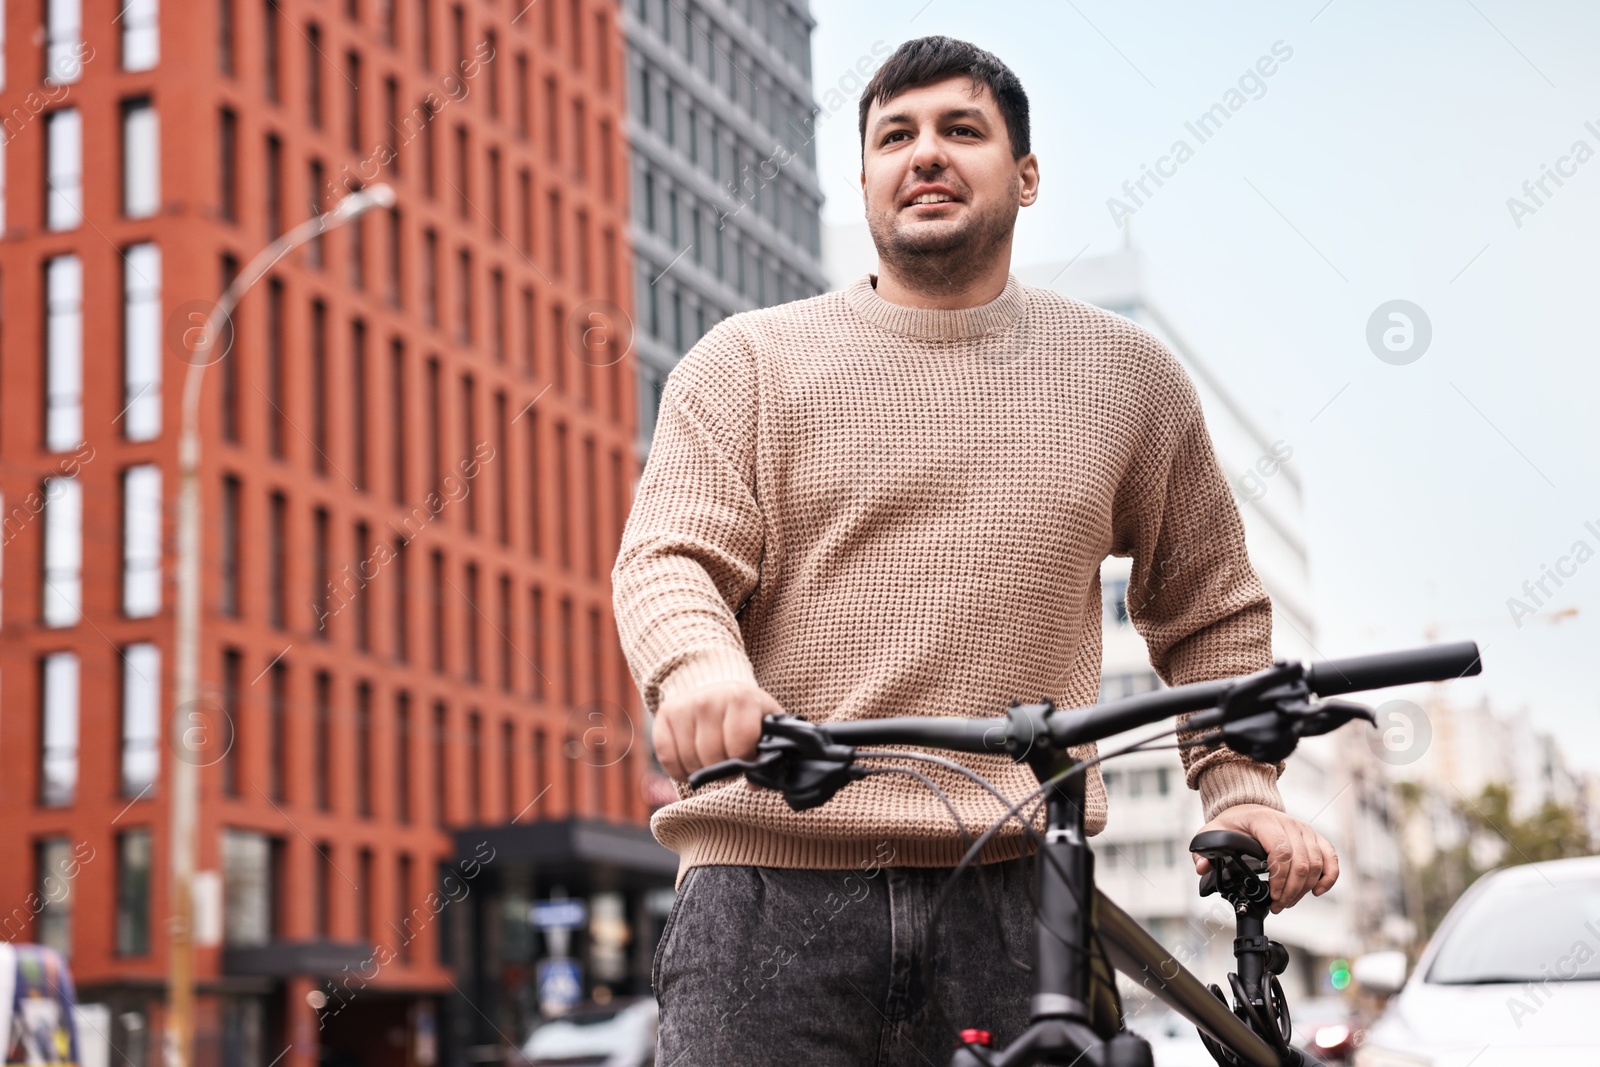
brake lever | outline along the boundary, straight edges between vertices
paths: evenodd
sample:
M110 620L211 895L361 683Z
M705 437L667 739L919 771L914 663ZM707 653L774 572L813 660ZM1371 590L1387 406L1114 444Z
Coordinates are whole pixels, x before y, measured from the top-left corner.
M1274 763L1283 759L1293 752L1302 737L1325 734L1357 718L1376 726L1375 712L1362 704L1330 698L1313 705L1303 695L1278 700L1265 710L1225 723L1220 728L1222 740L1233 750L1259 762Z
M793 716L767 716L763 723L763 736L758 745L758 758L752 761L737 759L726 760L697 770L689 776L689 785L694 788L741 772L752 785L781 791L792 810L801 811L824 804L847 784L865 777L868 772L855 764L855 747L834 743L815 725Z
M756 760L729 759L703 767L691 773L687 779L689 787L697 789L711 782L721 780L737 774L761 770L770 767L781 758L781 753L774 751L763 752Z

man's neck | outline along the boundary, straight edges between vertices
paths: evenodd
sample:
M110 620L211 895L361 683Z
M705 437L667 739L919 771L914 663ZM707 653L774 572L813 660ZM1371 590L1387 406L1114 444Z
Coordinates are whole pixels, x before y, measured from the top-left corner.
M957 310L985 305L998 298L1005 287L1009 274L1009 257L996 260L995 264L964 283L954 287L929 287L923 279L905 279L880 259L880 267L876 275L875 288L878 295L888 302L911 308Z

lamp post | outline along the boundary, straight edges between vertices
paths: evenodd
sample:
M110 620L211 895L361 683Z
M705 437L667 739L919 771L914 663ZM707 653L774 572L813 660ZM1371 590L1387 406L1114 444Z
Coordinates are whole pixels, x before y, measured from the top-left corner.
M344 196L334 208L295 227L261 250L231 282L214 305L188 361L183 394L179 448L178 573L177 578L175 696L169 741L171 760L170 840L169 981L165 1049L166 1067L190 1067L193 1061L194 1024L193 905L200 764L183 746L198 713L200 697L201 513L199 408L204 371L215 359L212 354L220 335L246 291L289 252L320 235L356 219L373 208L392 206L396 197L391 187L380 183ZM203 738L206 725L202 719L197 729Z

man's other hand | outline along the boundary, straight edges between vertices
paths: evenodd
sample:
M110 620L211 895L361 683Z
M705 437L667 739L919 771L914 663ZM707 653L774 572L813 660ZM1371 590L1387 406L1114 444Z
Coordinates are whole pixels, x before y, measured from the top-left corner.
M766 715L783 713L777 702L760 687L747 682L731 681L704 686L662 703L657 709L653 732L653 742L658 760L669 777L685 782L691 772L729 758L755 759L762 721Z
M1256 839L1267 852L1272 913L1277 913L1297 903L1307 891L1318 897L1333 886L1339 875L1338 858L1332 845L1305 822L1269 807L1257 804L1241 804L1226 809L1202 828L1201 832L1221 829L1237 831ZM1204 875L1210 868L1209 860L1192 854L1198 874Z

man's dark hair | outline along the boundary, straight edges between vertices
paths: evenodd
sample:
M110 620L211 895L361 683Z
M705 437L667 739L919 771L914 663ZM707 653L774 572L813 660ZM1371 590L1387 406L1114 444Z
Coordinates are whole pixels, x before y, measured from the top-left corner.
M968 75L975 88L980 83L987 86L1005 121L1014 159L1020 159L1030 151L1029 100L1016 74L995 55L968 42L936 34L905 42L878 68L859 101L859 128L864 159L867 113L874 100L881 106L902 92L937 82L954 75Z

